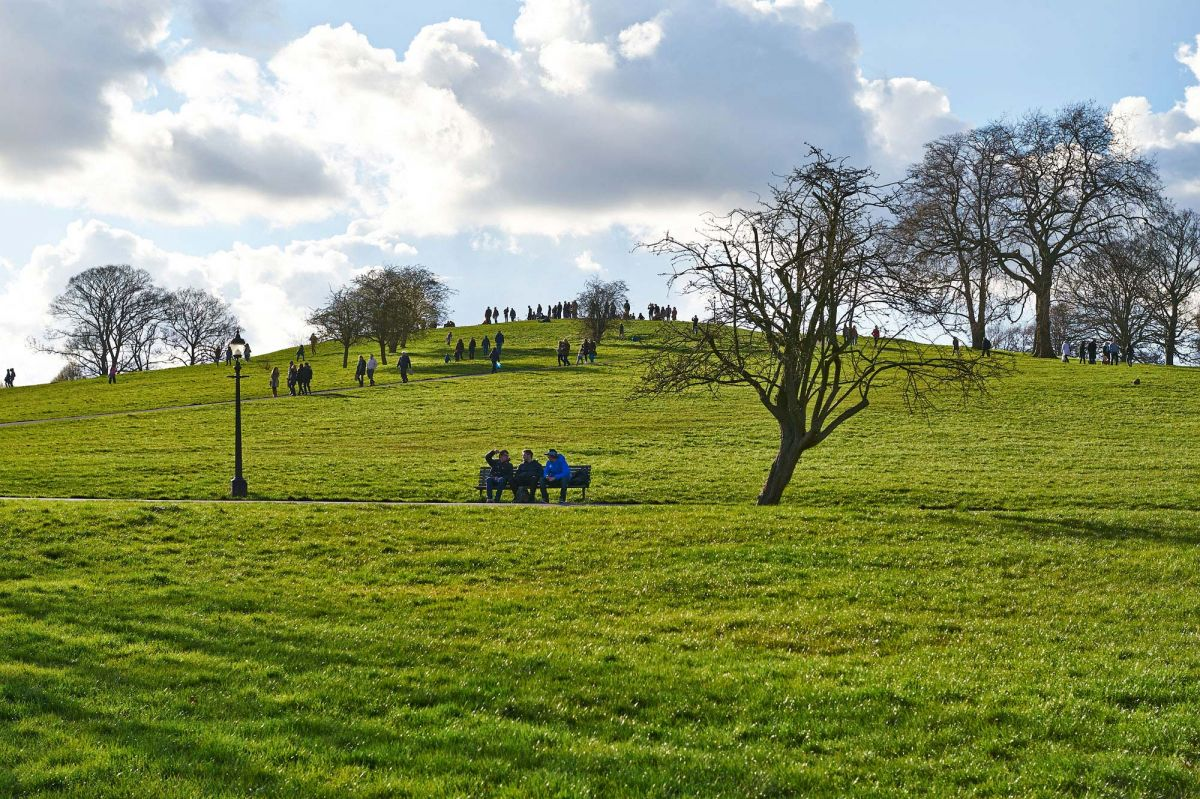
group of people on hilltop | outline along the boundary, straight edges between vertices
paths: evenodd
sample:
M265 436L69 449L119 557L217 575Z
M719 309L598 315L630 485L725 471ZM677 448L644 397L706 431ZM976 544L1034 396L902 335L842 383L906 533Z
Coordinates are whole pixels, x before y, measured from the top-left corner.
M647 307L648 313L648 319L652 321L677 321L678 313L678 308L670 306L660 306L651 302Z
M507 450L491 450L483 457L490 468L490 473L485 482L487 502L500 502L506 489L511 489L516 502L535 502L535 489L540 489L542 502L549 503L548 488L555 487L560 489L559 504L565 503L571 476L571 471L566 459L562 454L551 448L545 454L547 461L544 466L535 459L533 451L528 449L523 450L521 464L514 466Z
M16 373L14 368L9 368L6 372L4 380L4 386L7 388L12 388L15 384Z
M1103 365L1119 365L1122 361L1122 348L1115 340L1108 340L1099 345L1096 339L1080 340L1074 351L1070 341L1064 340L1061 349L1062 362L1067 363L1077 355L1079 363L1096 364L1098 351ZM1133 360L1133 353L1131 348L1126 348L1124 354L1124 362L1132 366Z
M506 307L501 311L493 306L489 308L485 307L484 320L483 324L487 325L496 324L500 324L500 317L502 313L504 323L517 321L517 309Z

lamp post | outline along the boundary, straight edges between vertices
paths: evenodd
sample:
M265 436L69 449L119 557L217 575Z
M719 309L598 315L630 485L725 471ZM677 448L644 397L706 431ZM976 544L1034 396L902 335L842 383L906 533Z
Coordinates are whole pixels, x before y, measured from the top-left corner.
M229 348L234 359L235 375L231 376L235 381L235 474L231 484L232 497L240 498L248 496L248 488L242 472L242 438L240 396L241 365L242 359L245 353L246 343L240 335L240 328L229 343Z

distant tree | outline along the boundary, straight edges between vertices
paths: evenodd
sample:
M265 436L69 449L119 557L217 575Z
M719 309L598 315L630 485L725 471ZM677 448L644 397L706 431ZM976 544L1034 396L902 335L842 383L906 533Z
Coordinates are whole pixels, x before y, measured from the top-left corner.
M872 392L894 385L911 407L929 408L937 391L952 390L964 397L985 390L988 380L1006 370L1002 358L983 358L977 353L957 357L943 349L893 338L876 343L864 335L858 344L841 333L850 322L875 315L886 319L899 310L891 288L896 256L882 210L894 200L870 169L856 168L813 147L806 163L792 172L757 207L707 219L708 229L699 241L682 241L669 235L648 247L672 260L675 282L709 302L709 323L667 327L662 346L648 356L639 394L650 395L678 392L695 387L750 386L779 425L779 448L757 502L762 505L778 504L803 453L825 441L842 424L868 407Z
M605 281L596 276L587 281L583 290L578 296L576 301L579 307L579 318L584 335L597 342L601 340L611 321L615 319L619 310L628 303L628 288L624 280Z
M106 265L85 270L70 279L66 290L52 301L49 311L56 324L45 332L45 340L33 344L40 351L58 355L76 363L87 375L104 375L114 363L120 371L130 371L149 366L149 350L154 340L153 333L162 317L164 293L155 286L148 272L126 265Z
M949 334L963 335L973 348L981 348L989 326L1014 319L1025 294L1005 289L1010 285L994 252L1004 227L1003 187L1006 176L1002 160L1008 136L1003 126L993 125L942 137L926 145L922 161L912 166L902 187L895 234L903 251L897 283L898 295L916 315L932 319Z
M69 382L85 379L87 376L82 369L77 363L69 361L56 375L50 382L52 383Z
M170 358L185 365L193 366L208 360L214 351L223 349L238 329L238 322L231 312L229 305L212 293L194 288L186 288L167 294L163 325L163 341L170 349Z
M1051 330L1051 307L1060 274L1078 263L1079 259L1111 237L1118 228L1143 213L1143 208L1156 200L1159 184L1155 166L1118 135L1105 110L1094 104L1080 104L1065 108L1053 116L1040 112L1031 113L1007 131L1002 159L1006 178L997 186L1002 195L1005 221L1003 235L996 240L993 254L1007 274L1027 289L1034 301L1035 342L1032 353L1037 357L1056 357Z
M446 307L451 290L431 271L421 266L396 267L388 265L373 269L356 278L353 283L355 296L361 310L364 335L378 342L382 364L387 364L387 351L395 352L399 347L407 346L408 340L434 327L447 313Z
M1078 268L1065 280L1063 295L1077 321L1075 330L1089 330L1117 343L1127 364L1140 357L1136 353L1153 343L1154 309L1150 300L1153 289L1154 274L1145 239L1122 236L1113 238L1088 252L1080 261Z
M315 327L319 337L338 341L343 347L343 368L347 368L350 349L364 335L365 325L363 310L358 295L350 286L332 290L326 302L309 316L308 323Z
M1152 265L1150 297L1156 335L1163 349L1166 365L1173 365L1179 356L1179 345L1184 338L1188 319L1195 314L1195 298L1200 286L1200 214L1191 209L1179 210L1165 205L1151 220L1147 249Z

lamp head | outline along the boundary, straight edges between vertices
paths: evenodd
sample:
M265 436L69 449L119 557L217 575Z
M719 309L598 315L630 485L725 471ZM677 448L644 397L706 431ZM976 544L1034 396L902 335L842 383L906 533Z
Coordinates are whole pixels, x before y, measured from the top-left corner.
M235 337L228 343L233 357L241 359L244 355L246 342L240 335L240 328L235 332Z

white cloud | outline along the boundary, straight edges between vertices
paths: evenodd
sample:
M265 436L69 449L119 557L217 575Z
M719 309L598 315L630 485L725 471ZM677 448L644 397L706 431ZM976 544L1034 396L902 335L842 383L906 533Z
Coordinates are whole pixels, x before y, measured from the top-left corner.
M933 139L962 128L964 124L952 115L948 96L938 87L927 81L910 78L899 78L868 80L860 78L861 88L857 96L858 105L870 116L872 141L876 152L884 156L884 161L896 165L910 163L919 159L925 144Z
M613 69L615 65L615 60L605 44L559 40L548 44L542 48L538 61L544 71L543 86L557 94L576 94L587 91L598 76Z
M663 40L664 34L662 15L654 19L635 24L621 31L619 35L620 52L623 57L630 60L646 58L654 54Z
M1176 53L1177 60L1190 69L1198 84L1185 89L1184 97L1168 110L1160 113L1154 112L1148 99L1144 97L1125 97L1113 104L1110 114L1130 143L1154 156L1158 163L1168 193L1178 200L1194 207L1200 207L1200 34L1193 43L1181 46Z
M515 38L525 46L539 46L562 40L575 41L584 41L590 38L592 31L590 7L587 0L524 0L513 29Z
M582 272L589 273L600 273L604 271L604 267L595 261L592 255L591 251L584 251L575 258L575 267Z

